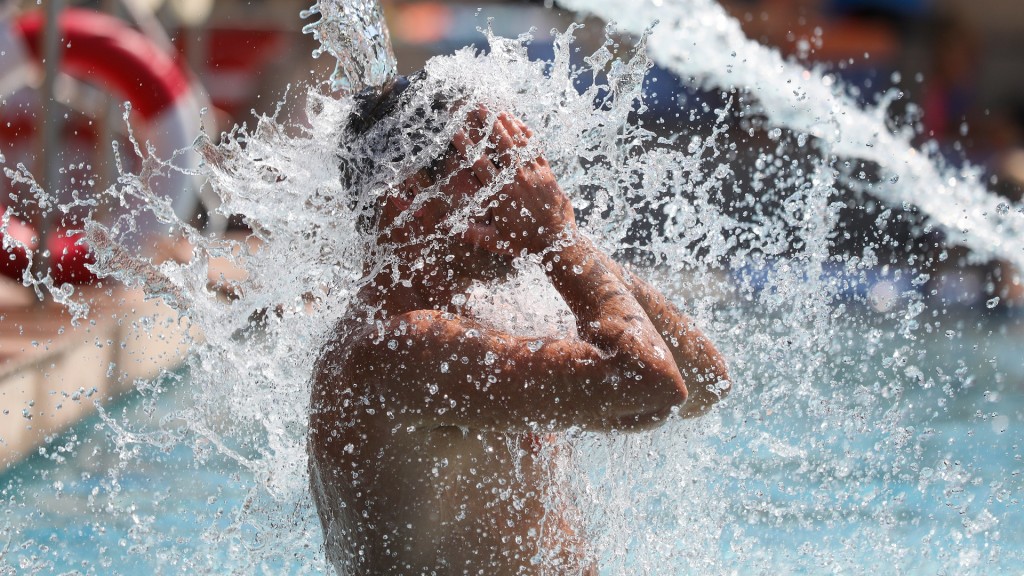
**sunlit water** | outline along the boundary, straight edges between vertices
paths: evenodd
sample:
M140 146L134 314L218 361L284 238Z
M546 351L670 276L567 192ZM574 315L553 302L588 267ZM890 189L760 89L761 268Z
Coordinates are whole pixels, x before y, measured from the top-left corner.
M955 338L934 339L923 345L924 371L951 375L945 385L907 388L899 402L890 397L884 404L894 412L876 420L852 407L866 404L863 391L840 392L841 401L820 410L854 417L851 423L829 416L789 419L765 409L726 410L724 429L709 435L679 424L638 437L594 437L577 440L577 450L599 456L587 476L600 490L587 496L597 523L631 527L632 539L610 530L604 573L780 573L941 573L1012 573L1021 561L1024 513L1020 504L1024 402L1018 393L995 393L984 385L1002 379L1020 386L1024 372L1017 348L1024 331L1018 319L959 317L965 326ZM235 522L251 490L261 491L260 480L203 444L177 443L165 449L145 444L121 449L111 440L111 428L97 415L49 443L39 454L2 477L5 525L20 527L4 557L21 572L172 573L248 571L252 568L243 546L258 546L256 527ZM132 426L150 426L190 404L194 381L186 374L165 380L166 392L135 394L110 408L107 415ZM307 523L301 510L285 511L269 529L300 531L305 543L267 560L274 571L303 573L319 565L319 527ZM708 469L711 462L686 456L700 441L727 463L722 469ZM869 339L853 339L841 354L862 357ZM895 326L857 311L858 321L884 331ZM837 378L856 377L859 366L838 361ZM836 390L820 385L821 393L836 396Z
M866 176L858 163L832 162L830 166L847 185L868 191L895 207L906 203L920 208L934 225L946 231L948 242L968 244L977 255L1002 257L1024 268L1024 207L986 191L982 170L947 167L936 146L928 145L921 151L912 146L913 123L893 124L888 108L905 95L894 87L880 94L877 101L866 105L858 104L834 71L821 66L812 68L784 59L778 50L746 38L738 21L727 14L723 7L713 0L654 0L634 3L625 11L617 0L560 0L558 4L611 21L637 35L657 21L650 38L650 53L656 63L705 86L749 91L754 97L752 113L764 115L770 125L792 129L815 141L806 152L827 158L831 154L878 165L880 177Z
M574 69L572 30L556 37L553 62L529 62L522 40L488 37L489 55L464 51L428 62L427 88L510 111L527 121L594 239L610 252L627 246L656 263L654 281L697 319L729 360L736 390L712 415L635 435L563 434L559 453L568 461L555 478L582 512L604 573L993 573L1021 565L1024 535L1021 513L1022 361L1014 346L1021 328L986 308L959 315L927 303L916 286L927 282L933 261L880 259L884 236L851 253L833 254L841 229L837 156L809 158L783 137L758 150L752 194L739 193L724 133L728 108L700 136L679 143L633 123L631 114L642 102L641 81L650 63L643 50L618 52L611 41ZM135 196L196 246L191 263L151 265L127 245L127 232L97 222L86 226L102 270L167 301L204 332L181 382L144 387L139 396L55 441L40 455L4 478L3 565L13 571L47 573L64 570L185 573L324 572L320 531L307 490L305 445L310 371L322 341L358 286L365 246L353 223L373 190L402 179L446 147L459 118L429 117L433 127L415 152L405 135L423 126L424 119L406 112L355 146L341 132L351 103L311 91L306 101L307 124L286 126L269 117L219 138L198 140L204 173L226 212L244 215L263 245L257 249L208 238L181 223L137 175L126 172L106 196ZM504 287L480 287L474 308L497 325L516 323L538 332L565 329L567 313L530 262L523 261L521 274ZM230 256L250 274L234 285L234 300L219 300L206 286L206 264L210 256ZM389 144L406 147L405 157L360 180L359 190L345 190L339 165L357 166L366 154L379 154ZM965 223L981 236L998 233L1009 244L1019 239L984 218ZM79 295L55 289L56 295L86 313ZM636 228L652 229L650 241L634 247ZM891 281L883 294L865 291L881 279ZM583 95L573 85L580 76L593 81Z

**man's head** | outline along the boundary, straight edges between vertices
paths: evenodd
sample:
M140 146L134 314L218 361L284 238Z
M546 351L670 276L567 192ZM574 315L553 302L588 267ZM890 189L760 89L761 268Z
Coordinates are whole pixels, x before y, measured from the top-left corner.
M365 233L373 233L379 214L378 191L386 185L384 174L415 159L430 143L442 126L439 120L450 106L443 94L435 93L428 98L417 97L424 88L426 73L422 70L409 76L400 76L385 86L366 89L354 97L354 106L343 133L345 149L351 152L349 157L340 160L343 183L349 191L352 207L360 210L358 229Z
M375 235L377 240L414 248L432 268L427 272L438 280L488 280L506 276L511 270L511 258L494 254L465 242L445 229L448 216L468 198L477 193L483 186L466 160L450 142L428 160L420 160L421 167L402 181L391 185L385 193L378 195L360 212L359 230ZM345 131L347 138L366 141L373 138L372 145L363 146L367 156L354 163L343 164L343 174L349 187L355 189L392 166L411 161L432 145L438 149L437 137L463 98L454 93L424 94L426 74L422 71L408 77L401 77L382 89L364 92L356 96L356 104ZM430 195L417 199L423 192L430 190ZM478 218L487 219L486 213Z

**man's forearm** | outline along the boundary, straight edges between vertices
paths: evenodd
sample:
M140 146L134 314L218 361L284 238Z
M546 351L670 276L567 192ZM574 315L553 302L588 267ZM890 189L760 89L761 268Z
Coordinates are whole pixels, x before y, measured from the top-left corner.
M697 328L694 321L681 311L664 295L637 275L627 270L608 255L597 251L604 266L619 277L641 307L668 346L687 385L690 394L688 402L682 407L681 414L686 417L700 415L729 392L729 377L725 360L708 338Z
M687 392L682 376L667 344L619 275L609 268L600 251L585 237L577 236L572 243L544 256L546 273L575 316L580 339L598 349L610 369L601 381L592 383L602 391L597 397L613 401L609 406L628 407L627 411L618 410L622 419L609 423L615 428L632 429L651 425L663 418L673 406L677 406L685 401Z
M586 340L606 349L613 347L619 332L615 326L621 323L623 329L632 324L646 324L652 333L657 332L639 303L616 271L609 266L609 262L590 240L578 234L573 241L558 251L547 254L544 259L548 277L566 302L576 318L580 335Z

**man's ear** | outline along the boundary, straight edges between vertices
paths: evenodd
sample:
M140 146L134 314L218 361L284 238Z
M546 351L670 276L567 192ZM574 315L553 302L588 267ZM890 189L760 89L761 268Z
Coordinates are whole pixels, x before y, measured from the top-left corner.
M431 186L431 180L426 171L427 170L420 170L397 185L393 193L388 195L388 203L392 206L401 210L408 208L412 203L416 195L421 191Z
M390 207L399 211L403 211L409 207L412 202L411 198L407 199L399 195L389 195L386 200L386 202Z
M421 178L417 174L409 177L400 183L388 190L380 200L385 217L382 221L390 221L396 218L410 207L422 184Z

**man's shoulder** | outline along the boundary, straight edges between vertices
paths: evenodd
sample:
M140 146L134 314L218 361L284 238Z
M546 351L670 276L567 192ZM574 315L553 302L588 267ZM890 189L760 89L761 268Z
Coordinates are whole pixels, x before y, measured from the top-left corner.
M326 336L314 365L313 377L316 382L327 378L337 379L346 372L356 344L370 336L374 326L350 312L337 321Z
M397 345L397 339L412 338L430 343L451 336L450 332L464 329L473 325L472 321L454 314L433 309L418 309L371 321L349 314L338 321L322 349L315 370L317 374L329 372L336 376L355 370L376 360L383 360Z

